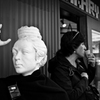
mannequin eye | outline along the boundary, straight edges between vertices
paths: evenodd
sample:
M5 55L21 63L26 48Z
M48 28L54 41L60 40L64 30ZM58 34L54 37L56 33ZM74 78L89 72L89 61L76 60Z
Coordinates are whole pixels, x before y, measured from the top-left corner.
M12 50L13 55L16 55L17 54L17 50L15 49Z
M22 50L22 54L27 54L31 52L28 50Z
M29 52L27 51L22 51L23 54L27 54Z

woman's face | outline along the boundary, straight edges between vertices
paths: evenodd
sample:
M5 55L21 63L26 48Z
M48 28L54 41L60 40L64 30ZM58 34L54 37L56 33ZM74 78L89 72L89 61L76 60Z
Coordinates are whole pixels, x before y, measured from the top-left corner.
M38 70L37 66L37 62L35 58L36 56L35 57L36 54L35 49L33 47L31 42L26 40L18 40L14 45L14 46L12 50L13 56L13 62L16 72L24 75L25 76L32 74L37 68Z
M84 43L81 43L77 49L76 50L76 54L80 57L84 57L85 53L86 47Z

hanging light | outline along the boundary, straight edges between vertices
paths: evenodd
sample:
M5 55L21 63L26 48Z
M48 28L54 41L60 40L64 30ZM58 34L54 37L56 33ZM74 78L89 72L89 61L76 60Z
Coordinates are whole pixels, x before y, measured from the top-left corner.
M66 27L66 24L64 23L64 19L61 19L62 27Z

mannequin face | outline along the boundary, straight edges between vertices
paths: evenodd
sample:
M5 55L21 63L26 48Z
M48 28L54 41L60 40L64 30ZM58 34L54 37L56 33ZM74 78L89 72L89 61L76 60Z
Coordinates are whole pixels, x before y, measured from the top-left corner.
M18 40L14 45L12 50L13 56L13 62L16 72L24 75L25 76L30 75L36 70L40 68L37 66L37 60L35 59L36 55L35 49L33 47L31 42L26 40Z
M80 57L84 57L85 53L86 47L84 43L81 43L77 49L76 50L76 54Z

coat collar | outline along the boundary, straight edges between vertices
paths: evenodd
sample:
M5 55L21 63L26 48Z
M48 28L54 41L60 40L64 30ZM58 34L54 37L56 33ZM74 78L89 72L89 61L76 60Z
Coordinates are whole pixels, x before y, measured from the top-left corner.
M78 71L78 70L82 72L83 70L84 72L84 68L81 66L81 62L78 58L76 61L77 65L77 68L76 68L65 58L61 52L58 52L56 56L58 61L62 66L62 67L66 67L66 68L74 71Z
M56 56L57 57L57 61L64 67L68 68L69 70L69 67L74 70L76 70L76 68L65 58L61 52L58 52Z

